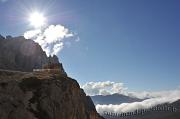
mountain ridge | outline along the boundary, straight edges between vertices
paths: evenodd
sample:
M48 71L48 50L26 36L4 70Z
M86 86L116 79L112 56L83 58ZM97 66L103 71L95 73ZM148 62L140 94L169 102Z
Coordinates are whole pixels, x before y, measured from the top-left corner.
M139 102L144 100L142 99L141 99L133 97L126 96L121 94L115 93L116 94L108 95L101 95L91 96L92 99L95 104L117 104L126 103Z
M45 52L46 51L43 51L40 45L32 40L28 39L26 39L22 36L15 37L9 36L6 37L6 38L0 35L0 69L16 70L20 71L31 72L34 70L32 69L41 69L43 66L44 65L48 64L48 62L59 64L61 65L61 69L62 73L66 74L62 65L62 63L60 63L58 58L56 55L50 56L48 57Z

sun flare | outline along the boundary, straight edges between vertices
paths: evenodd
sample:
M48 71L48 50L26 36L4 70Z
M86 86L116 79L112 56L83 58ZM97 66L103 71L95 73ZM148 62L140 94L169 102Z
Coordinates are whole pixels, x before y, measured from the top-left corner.
M30 14L29 19L30 24L36 28L37 28L41 27L45 25L46 19L43 15L43 14L38 12L34 12Z

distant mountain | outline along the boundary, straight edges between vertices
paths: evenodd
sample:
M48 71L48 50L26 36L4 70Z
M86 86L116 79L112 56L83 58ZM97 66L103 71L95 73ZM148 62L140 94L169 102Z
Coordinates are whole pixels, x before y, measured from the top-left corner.
M131 97L120 94L113 94L111 95L101 95L91 96L92 100L93 100L94 104L118 104L125 103L138 102L143 101L143 99L139 99L134 97Z
M61 69L62 73L66 74L61 63L59 63L59 60L57 56L52 56L48 57L39 44L35 43L34 41L25 39L23 36L15 37L7 36L6 38L0 35L0 69L16 70L20 71L24 71L29 72L33 71L33 69L38 69L43 68L41 67L49 62L61 64Z

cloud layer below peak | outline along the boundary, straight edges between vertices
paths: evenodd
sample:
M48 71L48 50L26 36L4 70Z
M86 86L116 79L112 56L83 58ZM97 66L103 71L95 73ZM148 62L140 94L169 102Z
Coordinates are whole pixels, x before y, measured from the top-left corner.
M161 104L167 103L171 103L178 100L179 98L180 100L180 91L177 91L173 93L168 95L169 96L159 97L147 99L141 102L125 103L124 103L117 105L111 105L113 104L105 105L101 105L97 104L96 107L97 110L101 115L104 111L117 113L126 112L130 112L134 111L138 109L147 109L155 106Z
M120 104L116 105L111 104L105 105L96 104L96 108L99 113L103 113L105 111L109 112L113 112L117 113L134 111L137 109L146 109L155 106L159 104L167 103L171 103L180 99L180 89L178 88L174 90L163 91L149 92L145 91L141 92L136 92L128 91L128 90L124 85L123 83L117 83L109 81L104 81L106 82L89 82L81 86L83 88L87 95L93 96L96 95L110 95L116 93L125 95L130 97L134 97L142 99L144 99L145 100L141 102L125 103Z

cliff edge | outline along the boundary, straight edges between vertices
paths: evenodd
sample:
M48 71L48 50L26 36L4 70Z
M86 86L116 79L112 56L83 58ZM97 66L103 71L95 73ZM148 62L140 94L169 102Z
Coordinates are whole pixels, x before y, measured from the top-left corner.
M48 57L39 44L34 42L34 41L26 39L22 36L16 37L7 36L6 38L0 35L0 69L13 70L17 71L32 72L34 68L35 69L40 69L49 62L53 63L58 64L61 66L60 68L62 72L62 73L66 74L61 63L60 63L58 58L56 55L50 56Z
M68 77L60 75L46 74L39 74L24 72L17 72L0 70L0 118L3 119L102 119L96 111L95 107L90 97L86 95L77 82L77 81Z
M0 119L102 119L102 117L98 114L92 101L90 97L86 95L77 82L77 81L67 76L65 72L61 63L59 63L57 56L47 57L46 54L38 44L33 41L24 39L24 37L15 37L13 38L9 36L5 38L0 36L0 96ZM49 60L53 63L59 64L61 73L50 73L45 71L41 72L33 72L33 69L37 69L42 68L43 64L47 64Z

